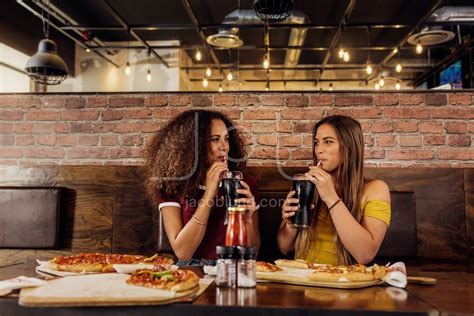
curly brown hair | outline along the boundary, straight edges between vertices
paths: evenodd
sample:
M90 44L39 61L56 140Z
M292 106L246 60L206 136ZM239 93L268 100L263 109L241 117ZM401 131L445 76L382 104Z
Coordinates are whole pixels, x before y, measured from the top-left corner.
M167 123L152 139L146 148L145 154L146 162L144 168L146 193L156 208L158 206L160 197L178 199L182 197L196 199L200 184L205 180L206 172L209 167L211 126L213 120L222 120L227 127L229 135L229 158L228 163L229 169L242 171L246 165L244 143L238 131L228 117L219 112L204 110L190 110L182 113Z

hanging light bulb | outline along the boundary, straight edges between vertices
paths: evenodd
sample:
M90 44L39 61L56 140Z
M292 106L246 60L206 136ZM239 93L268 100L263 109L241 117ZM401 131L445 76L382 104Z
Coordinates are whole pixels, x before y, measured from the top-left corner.
M373 70L372 66L369 64L368 64L366 68L366 72L368 75L372 74Z
M228 81L232 81L233 77L233 75L231 71L229 70L228 74L227 75L227 79Z
M221 92L219 93L223 92L223 89L221 84L220 84L218 90L218 92Z
M344 52L343 57L344 62L348 62L350 60L350 56L348 52L346 52L348 51Z
M379 83L376 83L375 85L375 89L378 90L380 89L380 87Z
M341 47L338 53L338 57L341 59L343 59L344 55L345 51L344 53L343 47L342 49Z
M128 61L126 64L125 70L125 74L128 76L129 76L131 72L130 64Z
M421 54L423 50L423 48L421 44L419 43L417 43L416 48L416 52L417 54Z
M380 86L381 87L383 87L385 83L384 80L383 76L382 75L378 83Z
M90 53L89 52L91 51L90 48L86 48L86 52Z
M396 54L398 53L398 48L394 48L396 49L393 49L393 53Z
M146 79L148 82L151 82L152 78L150 69L149 71L148 69Z
M211 76L212 72L210 68L208 67L206 70L206 76L209 77Z
M209 87L208 86L208 82L207 78L204 78L202 82L202 86L205 88Z
M396 90L400 90L401 89L400 80L397 80L397 84L396 82L395 87Z
M263 64L263 68L266 69L268 69L270 65L269 61L266 55L264 58Z
M201 50L197 50L195 55L195 59L198 61L200 61L202 59L202 55L200 51Z
M333 84L331 83L330 82L328 90L331 91L333 91Z
M265 91L269 91L269 88L267 84L265 87Z
M398 63L395 68L396 72L401 72L402 70L402 65L399 63Z

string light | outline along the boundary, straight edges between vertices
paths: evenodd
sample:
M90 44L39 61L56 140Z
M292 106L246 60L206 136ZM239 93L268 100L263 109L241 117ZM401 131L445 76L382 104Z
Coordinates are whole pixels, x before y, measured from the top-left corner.
M266 69L268 69L270 65L269 61L266 55L264 58L263 64L263 68Z
M218 92L220 93L223 92L223 89L221 84L219 84Z
M396 72L398 72L398 73L402 71L402 65L399 63L398 63L395 68Z
M401 89L400 80L397 80L396 85L395 83L395 88L396 90L400 90Z
M208 67L206 70L206 76L209 77L212 75L212 72L210 68Z
M380 86L381 87L383 87L385 83L384 78L382 75L378 83Z
M375 89L378 90L380 89L380 87L379 83L376 83L375 85Z
M147 72L146 80L149 82L153 81L152 80L151 72L149 69Z
M421 54L423 50L423 48L421 44L419 43L417 43L416 48L416 52L417 54Z
M231 71L229 70L228 74L227 75L227 79L228 81L232 81L233 77L233 75Z
M372 66L369 64L368 64L366 68L366 72L368 75L372 74L373 70Z
M202 55L200 51L201 50L197 50L195 55L195 59L198 61L200 61L202 59Z
M333 84L331 83L330 82L328 90L331 91L333 91Z
M202 86L205 88L207 88L209 83L207 79L208 78L204 78L202 82Z
M125 73L128 77L129 76L131 72L130 64L128 61L126 64Z
M339 53L338 51L338 56L341 60L342 59L344 58L344 53L345 53L343 49L344 48L340 48Z
M348 51L344 52L343 58L344 62L348 62L350 60L350 56L348 52L346 52Z

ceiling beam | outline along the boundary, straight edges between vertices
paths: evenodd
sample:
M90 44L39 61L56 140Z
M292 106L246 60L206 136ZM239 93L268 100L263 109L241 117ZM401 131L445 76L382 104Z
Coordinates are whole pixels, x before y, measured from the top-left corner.
M214 51L212 46L207 43L206 37L200 26L196 16L190 5L189 0L183 0L181 1L198 35L204 44L204 45L208 50L211 57L213 61L217 66L220 70L220 63Z
M130 29L127 23L117 11L111 5L108 1L109 0L102 0L102 2L107 10L122 26L124 28L137 40L141 42L152 54L162 62L162 64L169 68L169 64L157 53L152 49L148 43L139 36L138 35L135 31Z
M331 56L331 52L334 48L340 37L342 32L342 30L347 21L355 6L356 0L349 0L349 4L347 6L343 16L340 22L339 22L337 30L330 43L329 48L324 57L320 74L320 76L316 81L316 85L318 84L319 78L323 75L324 69L326 65L329 61L329 59Z

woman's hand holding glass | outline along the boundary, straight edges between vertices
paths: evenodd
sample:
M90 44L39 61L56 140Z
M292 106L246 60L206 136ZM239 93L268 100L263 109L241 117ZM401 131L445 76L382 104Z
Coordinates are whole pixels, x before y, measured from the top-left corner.
M219 183L220 182L222 173L228 171L228 167L226 163L221 161L216 161L209 167L206 173L206 192L209 192L214 197L216 196L218 191Z
M310 170L305 174L308 180L309 180L315 184L319 196L327 205L333 203L339 199L338 195L337 195L331 175L319 167L313 166L309 166Z
M241 197L237 199L236 200L237 203L245 206L248 212L247 213L247 217L248 219L252 218L253 214L257 210L257 206L254 198L250 190L250 188L248 184L241 180L240 183L241 184L243 188L239 189L237 189L237 193L240 195L244 195L246 197Z

